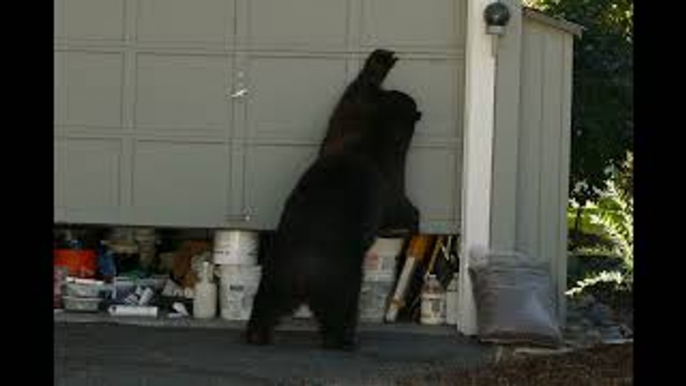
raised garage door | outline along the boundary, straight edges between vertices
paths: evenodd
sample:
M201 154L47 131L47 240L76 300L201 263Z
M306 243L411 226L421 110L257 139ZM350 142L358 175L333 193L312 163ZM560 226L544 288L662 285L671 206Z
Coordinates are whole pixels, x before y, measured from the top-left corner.
M456 0L149 0L56 0L55 89L55 221L219 227L233 226L263 229L275 228L285 198L299 176L312 161L326 129L327 118L346 85L353 79L366 55L377 46L398 50L400 58L386 85L410 92L418 101L423 113L409 156L407 176L409 194L422 212L422 230L430 232L456 232L459 224L464 45L464 1Z

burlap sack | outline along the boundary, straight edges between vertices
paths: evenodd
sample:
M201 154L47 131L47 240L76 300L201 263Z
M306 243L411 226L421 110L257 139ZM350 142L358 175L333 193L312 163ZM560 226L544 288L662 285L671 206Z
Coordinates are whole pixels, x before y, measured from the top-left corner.
M560 347L562 340L548 265L516 253L502 253L490 252L470 264L469 273L472 281L477 313L478 336L482 341L503 344L519 344L550 347Z

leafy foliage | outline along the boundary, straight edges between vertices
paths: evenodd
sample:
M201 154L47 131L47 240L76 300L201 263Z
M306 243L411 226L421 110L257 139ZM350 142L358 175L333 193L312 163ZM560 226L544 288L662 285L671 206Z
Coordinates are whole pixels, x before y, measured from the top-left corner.
M573 239L572 252L578 256L589 255L615 257L621 258L623 262L622 271L596 273L579 281L573 291L581 291L586 287L595 285L600 282L615 282L620 285L633 283L634 244L633 209L632 179L633 163L633 156L629 155L626 162L616 171L612 172L612 178L607 180L605 190L600 192L597 202L587 202L583 207L573 200L568 211L568 224L572 230L572 235L593 235L597 237L590 243L584 243ZM622 280L617 281L617 274Z
M618 167L624 162L627 151L632 149L634 127L633 118L633 0L530 0L525 3L555 17L560 17L579 24L585 28L582 38L575 42L572 120L572 155L570 175L571 196L581 204L597 198L599 190L603 190L609 167Z

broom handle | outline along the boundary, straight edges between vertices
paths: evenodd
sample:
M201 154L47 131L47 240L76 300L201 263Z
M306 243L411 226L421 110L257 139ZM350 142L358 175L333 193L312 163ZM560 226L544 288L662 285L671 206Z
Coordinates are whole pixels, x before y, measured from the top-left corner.
M427 279L434 267L437 256L443 246L443 240L444 236L438 236L436 240L432 255L430 260L426 271L424 277L424 281L428 280Z
M386 320L391 322L396 320L398 311L404 304L403 298L408 287L411 275L415 268L417 263L421 261L424 256L430 240L430 236L424 235L417 235L411 239L407 254L407 258L397 284L386 315Z

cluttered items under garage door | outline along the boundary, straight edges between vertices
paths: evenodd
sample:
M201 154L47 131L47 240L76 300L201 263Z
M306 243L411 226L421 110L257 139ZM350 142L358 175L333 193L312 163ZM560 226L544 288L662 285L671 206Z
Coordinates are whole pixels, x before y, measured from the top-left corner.
M56 312L79 313L95 313L126 317L219 319L242 322L249 320L255 295L261 279L262 263L266 258L274 233L239 230L190 230L116 227L110 228L69 226L56 228L54 242L54 307ZM378 238L365 255L359 302L359 320L364 323L420 323L429 325L456 324L458 255L456 236L430 235L418 235L402 238ZM314 316L304 304L293 313L292 318L306 321Z

